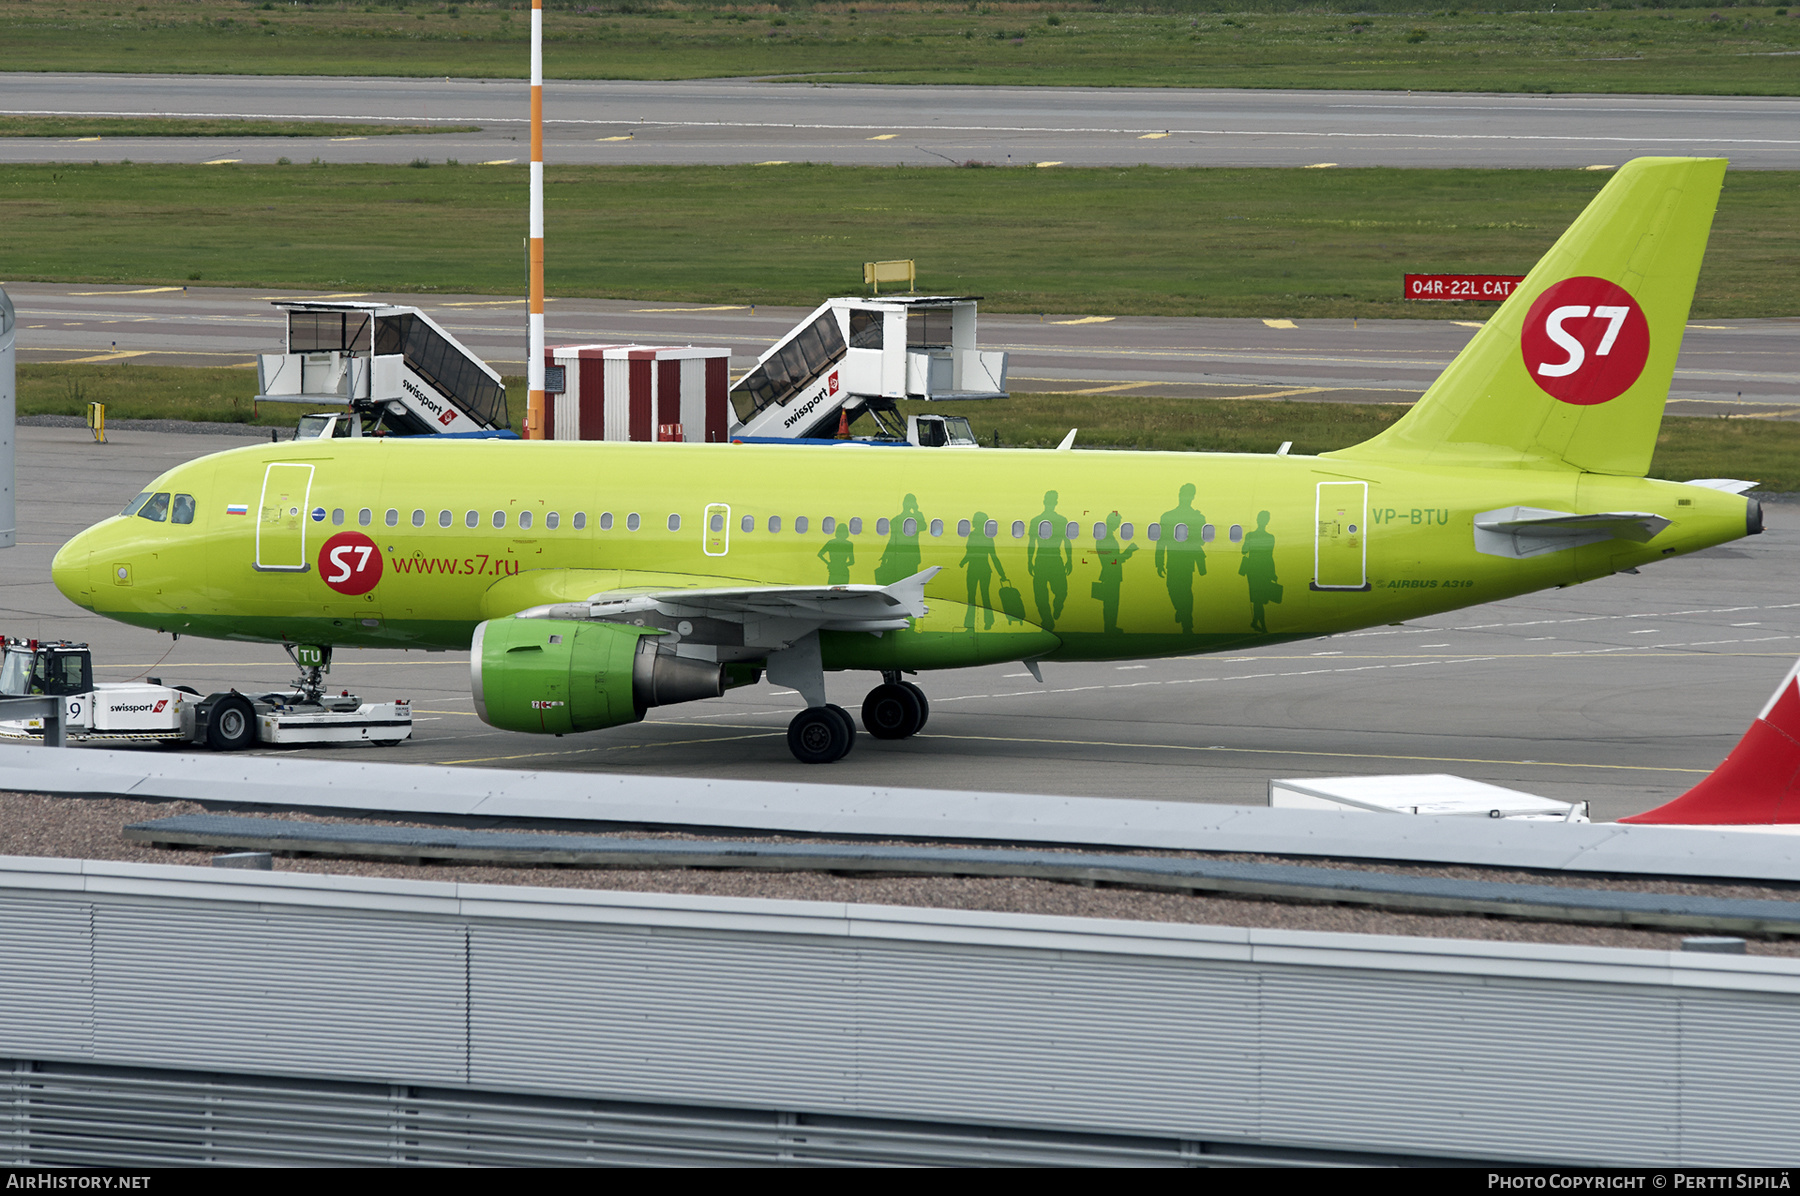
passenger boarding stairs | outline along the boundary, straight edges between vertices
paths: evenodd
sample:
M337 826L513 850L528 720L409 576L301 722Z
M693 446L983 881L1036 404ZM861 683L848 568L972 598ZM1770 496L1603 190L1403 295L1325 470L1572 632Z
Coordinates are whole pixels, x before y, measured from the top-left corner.
M842 425L868 413L885 439L905 439L905 424L894 415L897 400L968 400L1006 397L1007 353L979 351L976 341L976 297L836 297L825 302L765 354L732 389L732 440L801 439L835 436Z
M425 435L490 433L510 426L502 377L418 308L349 302L284 302L273 305L287 313L286 353L259 354L259 401L276 401L358 411L370 434Z

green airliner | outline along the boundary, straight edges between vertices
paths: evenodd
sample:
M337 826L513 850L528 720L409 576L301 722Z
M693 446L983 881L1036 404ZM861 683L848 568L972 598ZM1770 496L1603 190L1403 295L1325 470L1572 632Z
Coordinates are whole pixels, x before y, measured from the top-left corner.
M1625 165L1408 414L1370 442L1318 456L506 441L336 439L242 448L205 457L161 475L123 512L74 537L54 558L55 584L84 609L159 632L294 645L470 649L474 703L486 723L513 731L558 734L636 723L651 706L711 697L764 675L805 698L788 743L808 763L842 758L857 735L851 716L825 699L824 670L880 672L861 712L869 734L901 739L925 724L926 696L902 674L1007 662L1119 660L1246 648L1390 623L1626 571L1761 531L1761 511L1740 482L1675 483L1645 478L1725 169L1724 160L1656 158Z

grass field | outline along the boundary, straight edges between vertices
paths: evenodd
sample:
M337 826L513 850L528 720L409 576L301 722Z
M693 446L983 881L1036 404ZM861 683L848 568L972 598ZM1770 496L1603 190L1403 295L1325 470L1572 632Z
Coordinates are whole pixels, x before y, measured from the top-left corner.
M1196 400L1109 396L1018 394L1009 399L957 405L953 413L967 415L985 445L998 431L1001 446L1051 448L1072 428L1079 428L1077 445L1092 449L1150 449L1176 451L1273 452L1282 441L1294 441L1294 453L1313 454L1358 443L1374 435L1404 412L1405 406L1265 401ZM82 415L88 401L106 402L108 419L180 419L292 429L306 407L269 403L254 411L255 373L249 369L158 367L107 364L67 365L26 364L18 366L18 409L21 416L44 414ZM1665 420L1650 475L1673 480L1723 476L1758 480L1767 491L1800 492L1800 423L1672 417ZM511 375L504 380L515 408L524 401L525 377ZM945 405L903 404L903 408L944 413Z
M1497 0L1432 12L1395 0L1306 4L1238 2L1094 3L804 3L684 4L676 0L594 3L554 3L546 16L545 72L551 78L681 78L768 75L877 82L1689 93L1792 95L1800 91L1800 74L1783 54L1800 48L1800 20L1784 7L1614 7L1584 12L1517 11L1550 3ZM8 70L516 77L525 74L527 15L520 3L257 3L253 0L188 0L131 6L67 0L0 0L0 44L8 47Z
M1482 317L1491 305L1405 302L1398 297L1404 271L1525 272L1606 180L1590 171L856 168L790 165L765 167L552 167L547 174L547 281L550 294L682 302L815 304L824 296L857 292L864 260L915 258L922 290L984 295L988 311L1287 317ZM0 278L142 284L202 283L335 290L522 294L526 175L524 166L101 166L10 166L0 177ZM1759 170L1728 175L1694 309L1700 319L1800 314L1800 174Z
M141 117L30 116L0 115L0 137L46 137L91 139L133 137L361 137L408 134L460 133L478 131L481 126L419 125L309 121L182 119Z

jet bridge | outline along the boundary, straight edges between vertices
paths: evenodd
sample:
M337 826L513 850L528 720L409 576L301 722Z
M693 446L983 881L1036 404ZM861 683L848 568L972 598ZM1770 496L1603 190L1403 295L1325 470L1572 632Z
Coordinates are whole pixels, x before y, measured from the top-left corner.
M1006 397L1007 353L979 351L976 339L976 296L882 297L830 298L762 356L730 392L733 411L731 438L803 439L834 435L842 425L868 413L883 439L904 439L907 431L894 406L898 400L974 400Z
M411 307L349 302L281 302L273 305L287 313L286 352L259 355L259 400L343 407L363 414L355 431L404 435L479 433L509 428L505 391L500 375L422 312Z

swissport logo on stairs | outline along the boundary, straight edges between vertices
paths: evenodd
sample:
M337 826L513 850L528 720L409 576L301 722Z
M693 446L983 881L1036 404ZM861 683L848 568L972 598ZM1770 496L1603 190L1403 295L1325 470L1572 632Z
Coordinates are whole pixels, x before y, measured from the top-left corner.
M1648 322L1641 308L1628 291L1605 279L1587 276L1566 279L1545 290L1529 308L1521 336L1522 359L1536 385L1562 402L1584 406L1605 403L1621 395L1637 381L1646 364L1649 347Z

